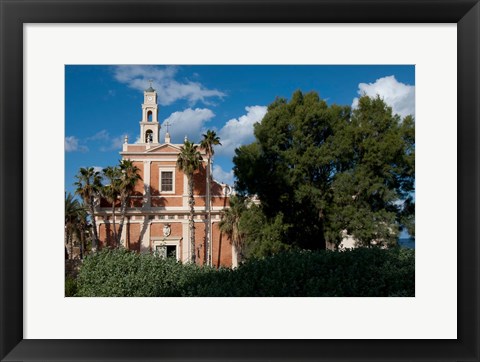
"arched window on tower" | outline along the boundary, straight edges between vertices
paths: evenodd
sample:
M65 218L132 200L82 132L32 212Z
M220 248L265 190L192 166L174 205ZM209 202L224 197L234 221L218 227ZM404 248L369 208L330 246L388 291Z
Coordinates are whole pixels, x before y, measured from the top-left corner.
M151 130L147 130L145 134L145 142L148 143L152 143L153 141L153 131Z
M147 120L148 122L152 122L152 111L148 111L147 114Z

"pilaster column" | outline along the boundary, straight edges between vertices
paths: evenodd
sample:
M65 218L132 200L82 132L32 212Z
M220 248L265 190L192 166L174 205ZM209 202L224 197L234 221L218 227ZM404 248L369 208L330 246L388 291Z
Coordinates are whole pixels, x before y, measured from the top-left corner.
M143 236L141 242L140 248L140 252L145 253L151 252L150 251L150 230L151 226L150 219L148 215L144 215L143 218L143 222L141 228L141 234L143 231Z
M185 263L185 262L189 262L191 253L190 250L191 248L189 234L189 229L188 220L184 219L183 218L182 225L182 236L183 238L181 242L182 244L182 250L181 261Z
M146 208L150 208L151 204L150 182L150 180L151 160L146 160L144 162L143 160L144 172L144 188L143 207Z
M188 198L188 191L189 193L188 186L188 179L186 175L184 173L183 182L183 191L182 198L183 200L182 207L188 209L189 211Z
M131 217L127 216L124 221L123 229L122 230L122 234L120 237L120 243L126 248L128 247L127 240L128 234L127 236L128 231L126 230L129 230L130 218Z
M238 257L237 248L235 247L233 243L232 244L231 246L232 250L232 267L234 268L238 267Z

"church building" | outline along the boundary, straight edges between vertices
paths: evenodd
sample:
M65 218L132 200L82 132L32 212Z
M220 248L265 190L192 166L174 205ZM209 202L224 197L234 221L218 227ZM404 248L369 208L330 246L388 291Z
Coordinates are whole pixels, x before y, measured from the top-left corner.
M128 208L121 237L121 243L127 249L142 252L156 253L164 257L172 257L182 262L190 262L192 253L189 232L188 184L186 175L178 169L176 163L183 144L172 144L167 128L164 139L160 140L161 127L158 120L157 92L150 86L144 93L144 100L142 106L142 118L140 122L140 140L136 143L128 143L127 136L120 154L122 159L130 159L138 169L142 180L137 183ZM229 197L231 190L230 186L211 180L210 217L211 243L205 243L208 239L208 213L206 179L206 172L208 155L199 147L203 159L199 170L194 173L195 227L195 252L197 264L203 264L206 257L206 245L210 245L212 266L236 267L237 263L237 254L234 246L226 235L220 232L219 225L222 210L229 207ZM114 245L111 207L105 200L101 200L96 216L100 248ZM121 216L117 214L115 222L117 231Z

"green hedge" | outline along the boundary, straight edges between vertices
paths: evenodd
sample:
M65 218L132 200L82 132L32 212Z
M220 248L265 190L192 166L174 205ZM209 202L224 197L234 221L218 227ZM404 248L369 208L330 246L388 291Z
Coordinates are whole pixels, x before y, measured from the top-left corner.
M380 296L415 296L415 263L414 250L396 248L387 250L359 248L351 251L341 252L321 251L323 252L292 251L261 259L252 259L235 269L216 269L188 264L181 264L171 259L161 259L149 254L140 254L120 249L114 250L104 250L85 259L77 280L78 289L77 296L111 296L134 297L146 296L151 297L172 296L233 297L286 297L303 296L307 297L320 296L336 297L345 296L369 297Z
M77 280L71 277L66 277L65 280L65 297L71 297L76 296L77 290Z

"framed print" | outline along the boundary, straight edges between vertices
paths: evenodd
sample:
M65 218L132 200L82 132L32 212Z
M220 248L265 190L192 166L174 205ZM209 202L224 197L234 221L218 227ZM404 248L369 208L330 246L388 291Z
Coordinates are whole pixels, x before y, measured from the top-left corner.
M478 361L479 291L478 202L479 168L479 64L480 6L476 0L383 1L259 1L254 3L237 1L43 1L28 2L0 0L2 17L1 36L1 79L0 250L1 290L0 357L2 361L59 360L184 360L291 361L323 360L429 360ZM246 75L264 82L262 65L304 66L333 65L409 64L414 70L416 117L419 121L417 165L418 231L419 248L415 251L415 294L390 298L243 298L152 298L64 298L63 274L59 280L56 245L66 232L55 220L63 217L64 147L88 147L72 137L66 144L65 122L70 116L65 93L73 88L68 72L86 64L101 67L108 65L153 64L214 65L239 72L243 64L259 66ZM173 216L157 220L156 233L143 247L152 248L165 257L188 258ZM155 126L156 95L151 83L138 105L143 111L139 142L149 149L160 136L169 144L170 136ZM170 164L156 169L158 190L172 196L179 183ZM228 95L219 88L205 86L203 109L197 108L191 97L191 112L208 112L207 106ZM83 138L105 142L105 132ZM119 144L127 154L131 143L126 137ZM232 79L231 70L225 70L221 79ZM121 68L118 79L125 79L125 68ZM370 83L358 88L368 90ZM188 77L195 77L196 67Z

